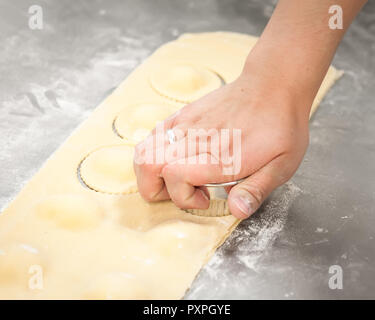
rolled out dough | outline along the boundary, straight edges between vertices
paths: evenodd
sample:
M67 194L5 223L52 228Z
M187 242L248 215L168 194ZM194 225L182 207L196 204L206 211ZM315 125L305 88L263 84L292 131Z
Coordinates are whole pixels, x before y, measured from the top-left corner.
M187 34L161 47L129 76L93 113L50 159L21 191L16 198L0 216L0 299L174 299L183 297L200 269L240 222L231 216L215 218L195 216L180 210L170 201L150 204L143 201L138 193L129 193L135 185L135 178L132 172L132 149L136 141L119 137L112 129L117 116L119 132L131 133L137 127L148 128L151 120L166 114L155 109L155 115L146 114L144 120L136 116L136 122L130 123L133 114L137 114L139 106L152 103L159 106L170 104L178 109L186 103L221 86L221 78L228 82L233 81L240 73L247 55L258 39L251 36L226 32ZM323 96L341 73L331 66L314 103L313 112ZM125 103L130 106L128 127L123 112ZM42 286L35 286L36 275L43 277ZM81 163L80 173L88 188L79 181L77 172Z

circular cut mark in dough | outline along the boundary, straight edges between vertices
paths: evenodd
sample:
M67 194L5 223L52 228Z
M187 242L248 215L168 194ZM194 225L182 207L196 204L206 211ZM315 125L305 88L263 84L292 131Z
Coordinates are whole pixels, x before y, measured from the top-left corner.
M153 128L160 122L178 110L176 109L178 108L167 105L148 103L144 103L127 108L118 114L114 121L114 128L116 133L122 138L132 143L136 144L144 140Z
M97 150L88 155L82 162L78 171L82 180L86 185L86 186L95 191L112 194L124 194L136 192L137 190L136 178L133 169L133 165L134 147L125 145L117 146L105 147Z
M137 279L134 275L126 273L120 272L115 272L100 276L91 284L84 294L84 299L105 300L134 299L149 299L150 297L145 288L142 287L141 281L137 281Z
M76 195L55 195L57 196L52 196L38 203L35 208L37 216L43 219L54 222L57 226L66 229L75 230L84 229L96 226L100 221L102 217L102 212L99 206L91 199L84 196Z
M151 86L160 94L174 100L182 102L189 103L220 87L222 82L219 76L213 72L204 68L186 64L180 64L169 67L165 67L162 71L161 69L156 71L151 75L150 80Z

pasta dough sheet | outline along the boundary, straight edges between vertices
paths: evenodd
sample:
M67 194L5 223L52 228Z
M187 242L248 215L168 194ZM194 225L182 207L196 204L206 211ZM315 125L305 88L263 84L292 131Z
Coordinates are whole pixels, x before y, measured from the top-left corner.
M161 47L131 74L93 113L53 155L0 216L0 299L177 299L183 297L200 269L236 226L240 222L231 216L212 218L191 215L179 209L170 201L150 204L143 201L136 191L135 176L131 169L131 160L134 146L156 122L190 102L227 82L235 80L240 73L247 55L257 38L246 35L224 32L187 34ZM314 103L314 111L323 96L341 73L331 67Z

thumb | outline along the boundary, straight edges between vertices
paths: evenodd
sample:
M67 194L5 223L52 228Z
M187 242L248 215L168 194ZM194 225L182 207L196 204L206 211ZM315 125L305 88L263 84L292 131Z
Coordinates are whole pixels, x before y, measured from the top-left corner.
M251 215L256 211L271 192L276 188L287 181L292 175L287 173L296 171L294 170L290 170L290 161L287 167L284 165L288 163L283 154L273 160L243 181L232 188L228 196L228 201L229 209L232 215L240 219L248 218Z

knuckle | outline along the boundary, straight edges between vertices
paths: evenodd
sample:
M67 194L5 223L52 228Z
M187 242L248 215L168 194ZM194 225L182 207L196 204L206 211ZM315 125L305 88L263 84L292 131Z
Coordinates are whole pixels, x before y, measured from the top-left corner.
M196 206L196 204L194 202L194 196L193 198L194 193L193 191L193 193L188 195L180 194L175 194L172 199L176 206L182 209L186 209L195 208Z
M174 167L171 165L165 165L162 170L161 173L162 177L166 180L170 180L171 176L172 178L174 174Z
M144 163L139 166L143 173L147 175L148 176L156 176L158 172L158 167L152 164L148 164Z
M162 170L161 172L161 176L165 179L167 179L170 174L170 169L169 165L165 165Z

